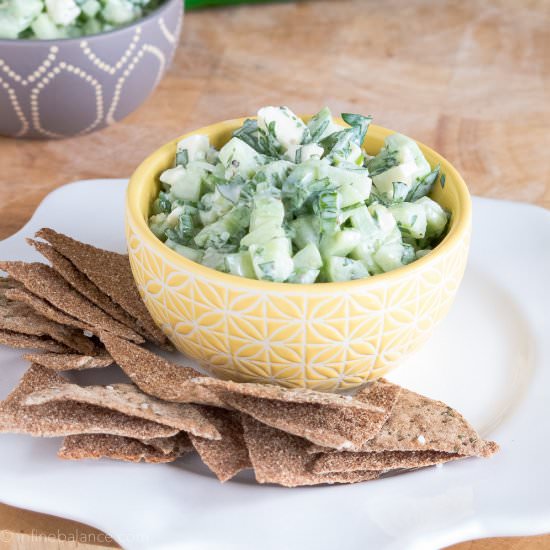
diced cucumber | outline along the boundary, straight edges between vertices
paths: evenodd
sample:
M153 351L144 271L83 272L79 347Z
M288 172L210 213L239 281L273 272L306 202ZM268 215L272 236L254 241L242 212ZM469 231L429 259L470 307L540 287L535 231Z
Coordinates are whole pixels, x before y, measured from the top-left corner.
M285 214L284 206L281 200L270 195L265 194L254 197L252 212L250 218L250 228L251 232L265 224L282 225Z
M372 216L375 220L382 233L387 234L391 232L396 228L397 224L395 219L389 210L384 206L378 203L375 203L369 207L369 211Z
M289 224L293 235L292 239L297 248L301 249L305 247L310 243L317 245L319 243L320 235L320 223L318 217L311 215L304 215L294 220Z
M177 198L183 200L198 202L201 196L202 188L202 182L207 174L204 170L199 167L189 164L186 169L180 166L165 171L161 176L161 182L170 185L171 193Z
M355 229L344 229L344 230L322 236L320 246L321 252L324 258L327 258L331 256L347 256L354 249L358 246L362 238L361 232Z
M306 127L302 120L297 117L291 110L284 106L280 107L274 107L270 106L262 108L258 112L258 127L265 132L269 132L272 127L275 136L280 145L286 150L293 145L301 144L303 140Z
M427 220L425 210L422 205L414 203L402 202L389 207L389 210L395 219L400 230L404 236L420 239L425 236L427 224Z
M289 239L285 237L275 238L264 244L260 245L251 245L249 248L255 273L258 279L279 282L284 282L293 273L294 265L291 255L291 244Z
M320 269L323 265L323 261L320 253L317 247L312 243L307 244L307 245L294 255L293 259L295 271L305 270Z
M287 280L287 282L291 283L302 284L311 284L315 283L320 273L320 269L312 269L308 270L301 270L298 272L293 272Z
M294 165L293 163L286 160L277 160L261 167L256 174L256 180L259 180L261 175L265 176L265 181L271 186L281 188L283 182L288 176Z
M183 139L178 142L176 156L183 151L187 151L187 162L198 161L204 161L209 150L210 146L208 135L196 134Z
M291 145L286 152L286 156L293 162L297 164L304 162L311 159L320 159L324 152L323 148L315 143L311 143L304 145Z
M251 256L248 250L232 254L229 254L225 257L226 267L229 273L243 277L256 279L256 275L254 269Z
M383 245L374 253L373 258L376 263L381 268L383 272L391 271L403 265L402 260L404 253L404 248L402 242L390 242Z
M423 197L414 202L416 205L420 205L424 210L427 222L426 231L426 237L432 238L441 236L447 225L449 217L447 213L440 205L428 197Z
M324 271L327 281L334 282L343 282L368 277L369 275L367 268L359 261L350 258L334 256L327 259L325 263L325 267Z
M344 163L350 163L358 166L362 165L364 157L363 152L360 146L352 142L347 149L340 151L336 151L332 156L334 164L337 165Z
M203 256L203 251L199 250L186 246L180 244L170 239L166 239L165 243L168 247L185 257L191 260L196 262L201 263Z
M208 247L204 252L201 262L204 266L223 272L227 272L226 261L226 256L227 255L212 247Z
M221 195L217 189L213 192L204 194L200 201L199 215L201 222L204 226L209 225L213 223L226 213L233 208L234 204Z
M194 237L194 241L197 246L204 248L209 247L220 248L231 240L239 240L246 229L249 223L250 214L249 209L243 206L236 206L211 225L205 227Z
M58 27L47 13L42 13L31 23L31 28L38 39L45 40L50 40L64 37L66 32Z
M255 230L249 233L240 240L240 245L244 247L249 247L254 244L261 245L266 243L275 238L285 237L285 231L278 223L268 223L261 226Z
M228 180L238 174L244 178L249 178L253 177L263 163L263 157L247 144L238 138L233 137L227 144L223 146L219 153L219 158L226 171L225 175Z

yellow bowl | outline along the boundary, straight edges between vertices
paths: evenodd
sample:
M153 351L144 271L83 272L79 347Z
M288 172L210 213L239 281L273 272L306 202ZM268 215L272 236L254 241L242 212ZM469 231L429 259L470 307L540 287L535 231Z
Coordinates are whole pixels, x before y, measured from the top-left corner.
M214 376L241 381L271 382L290 387L306 387L321 390L349 389L386 374L428 339L436 325L448 312L462 278L468 252L471 223L471 203L466 184L453 166L439 154L419 142L420 147L432 167L439 162L446 177L445 187L435 186L431 197L451 212L450 228L442 243L426 256L400 269L364 279L341 283L321 283L304 285L258 281L219 272L180 256L156 238L147 225L151 205L159 190L159 173L172 165L178 138L157 150L140 165L132 176L127 192L126 225L128 247L133 273L143 299L154 320L179 350L196 361ZM215 147L221 147L245 119L235 119L199 129L182 137L200 133L208 136ZM365 144L366 150L371 154L378 152L390 130L371 124Z

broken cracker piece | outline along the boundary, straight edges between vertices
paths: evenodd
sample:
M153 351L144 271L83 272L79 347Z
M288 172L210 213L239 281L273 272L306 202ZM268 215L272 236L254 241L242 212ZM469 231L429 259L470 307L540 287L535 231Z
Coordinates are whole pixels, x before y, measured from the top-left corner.
M63 371L78 370L82 370L94 368L102 368L110 366L114 363L113 359L105 352L95 356L88 356L70 353L71 354L45 353L26 354L22 357L28 361L59 372Z
M242 421L244 429L244 437L255 474L256 480L260 483L272 483L288 487L325 484L344 483L352 483L377 479L381 473L377 471L362 471L338 473L320 474L313 473L309 469L311 457L306 451L308 442L300 438L265 425L246 415L242 415Z
M40 349L55 353L67 353L71 351L68 347L50 338L45 338L36 336L26 335L9 331L0 330L0 344L19 349Z
M54 270L69 283L72 287L113 318L141 335L140 328L135 319L128 314L108 296L103 292L85 275L80 272L71 261L55 250L50 244L32 239L27 239L27 242L49 261Z
M147 439L141 440L145 444L153 447L161 451L165 454L171 453L177 450L180 455L195 450L188 436L185 432L181 432L172 437Z
M177 429L144 419L136 418L100 407L73 402L59 402L29 407L22 405L26 398L34 392L63 386L68 383L62 376L46 368L33 364L22 378L17 386L0 405L0 433L23 433L34 436L51 437L93 433L118 435L140 439L147 439L159 437L168 437L179 433Z
M389 451L355 452L323 453L316 455L312 462L311 471L315 473L324 474L334 472L348 472L360 470L377 470L388 471L398 469L410 469L435 465L467 457L460 454L426 450L428 451Z
M104 434L88 434L86 435L74 435L65 437L63 444L58 452L58 456L63 459L74 460L107 458L129 462L166 463L175 461L182 453L178 450L167 453L133 438Z
M229 480L241 471L252 467L244 440L240 414L212 407L204 407L208 417L215 426L221 435L221 440L209 440L189 434L190 440L203 461L218 478L222 482Z
M71 287L66 281L49 266L39 263L28 263L13 261L15 262L0 262L0 269L6 271L9 275L23 284L29 291L43 299L69 315L97 329L107 330L124 338L140 343L144 341L142 337L126 326L118 322Z
M145 331L149 334L152 341L160 345L165 345L167 340L163 333L154 323L139 294L132 274L128 256L100 249L86 243L82 243L48 228L44 228L37 232L36 236L45 240L51 244L55 250L69 260L103 292L119 305L130 315L137 320Z
M208 439L220 439L220 435L214 424L210 422L204 408L197 405L165 402L144 393L132 384L114 384L106 386L82 386L67 383L58 387L54 387L32 393L24 399L23 404L27 406L56 402L71 402L84 403L115 411L132 417L145 419Z
M0 299L0 329L23 334L36 336L49 337L63 344L77 352L85 354L93 353L95 346L91 341L82 334L82 331L55 322L35 312L32 308L25 304L17 301L11 301L4 294Z
M227 407L214 393L193 382L201 374L190 367L184 367L168 361L157 355L143 348L108 333L102 332L100 338L115 361L136 385L143 391L148 394L163 400L184 403L192 403L209 405L221 407Z

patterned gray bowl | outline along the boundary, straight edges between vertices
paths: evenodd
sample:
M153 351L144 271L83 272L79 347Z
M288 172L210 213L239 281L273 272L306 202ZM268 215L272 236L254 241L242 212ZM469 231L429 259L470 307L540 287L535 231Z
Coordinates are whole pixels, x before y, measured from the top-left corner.
M11 137L46 139L71 137L95 131L122 119L136 109L156 87L171 63L179 38L183 14L183 0L167 0L158 9L131 25L105 33L73 39L49 40L0 40L0 135Z

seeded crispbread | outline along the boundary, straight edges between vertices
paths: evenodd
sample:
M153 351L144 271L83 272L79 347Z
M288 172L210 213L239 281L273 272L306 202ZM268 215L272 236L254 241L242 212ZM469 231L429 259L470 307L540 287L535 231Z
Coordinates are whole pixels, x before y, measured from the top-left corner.
M191 442L203 461L218 478L222 482L229 480L241 471L252 467L244 440L240 413L224 410L213 407L204 407L206 413L221 435L221 440L209 440L189 434Z
M139 294L132 274L128 256L100 249L88 244L82 243L48 228L44 228L37 232L36 236L45 240L51 244L55 250L73 263L79 271L85 275L103 292L119 305L130 315L137 320L142 327L149 335L151 340L161 345L167 344L167 340L163 333L153 322Z
M47 301L62 311L87 324L98 329L107 330L122 337L140 343L144 341L142 337L126 326L120 323L96 306L74 289L52 268L44 264L38 263L10 262L0 262L0 269L6 271L10 276L23 284L27 290Z
M308 390L295 390L260 384L246 384L208 379L198 383L218 392L218 396L231 407L249 415L267 425L304 438L316 444L337 449L351 448L358 449L369 439L376 435L388 417L400 391L400 387L383 380L359 392L354 398Z
M88 434L86 435L74 435L65 437L63 444L58 452L58 456L63 459L74 460L107 458L129 462L164 463L173 462L183 454L178 448L166 454L159 449L135 439L126 437L104 434Z
M319 445L338 449L359 447L378 432L384 415L379 409L358 408L346 406L342 407L327 406L316 403L296 403L258 398L247 395L232 395L222 397L232 407L253 417L260 422L288 433L299 436Z
M209 420L204 408L197 405L165 402L144 393L132 384L114 384L106 386L81 386L69 383L35 392L25 398L23 404L27 406L56 402L71 402L84 403L115 411L132 417L145 419L178 429L208 439L221 439L220 435L213 423Z
M26 354L22 357L28 361L59 372L63 371L80 370L95 368L103 368L113 364L113 359L105 352L95 356L88 356L76 354L41 353Z
M374 408L371 405L348 395L343 395L300 388L301 389L286 388L270 384L246 383L241 383L208 377L204 377L196 380L196 384L215 391L222 397L233 394L293 403L298 403L319 404L328 407L351 407L371 410Z
M31 245L43 256L49 261L53 269L68 283L75 289L116 320L127 326L141 335L141 329L135 319L129 315L116 303L75 267L73 263L55 250L50 244L32 239L27 239L27 242Z
M498 445L492 442L487 442L482 439L473 428L458 412L442 402L431 399L403 388L390 416L377 435L360 447L359 452L378 451L437 451L472 456L490 456L498 450ZM318 446L311 446L310 453L329 452L328 449Z
M71 351L68 347L50 338L47 338L22 334L4 330L0 330L0 344L19 349L39 349L55 353L67 353Z
M188 436L185 432L181 432L172 437L145 439L140 441L161 451L165 454L171 453L177 450L181 454L183 454L195 450Z
M101 333L100 338L115 361L136 385L145 393L166 401L201 404L225 407L226 406L214 393L193 382L201 374L193 369L175 364L143 348L108 333Z
M32 393L50 388L61 387L67 383L63 377L53 371L37 365L32 365L22 378L19 384L0 405L0 433L23 433L34 436L51 437L93 433L118 435L140 439L147 439L159 437L168 437L179 433L177 429L139 418L135 418L99 407L72 402L49 403L31 407L23 406L24 400Z
M405 469L426 467L467 457L464 454L429 451L390 451L368 452L355 452L323 453L316 455L312 463L311 472L322 474L333 472L348 472L362 470L377 470L388 471L398 469Z
M256 478L259 483L272 483L290 487L325 484L344 483L351 483L376 479L381 472L375 471L361 471L340 473L318 474L311 472L309 468L311 457L306 451L308 442L300 438L265 425L246 415L242 415L242 421L244 429L244 437Z
M95 347L93 343L81 333L82 331L54 322L35 312L32 308L25 304L20 302L10 300L5 296L5 292L0 291L0 330L6 330L22 334L37 336L48 336L53 339L80 353L88 354L94 351Z
M91 333L95 330L92 326L77 319L63 312L49 303L45 300L33 294L24 288L14 289L6 291L6 297L11 300L26 304L36 312L49 319L62 325L77 328Z

